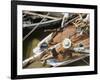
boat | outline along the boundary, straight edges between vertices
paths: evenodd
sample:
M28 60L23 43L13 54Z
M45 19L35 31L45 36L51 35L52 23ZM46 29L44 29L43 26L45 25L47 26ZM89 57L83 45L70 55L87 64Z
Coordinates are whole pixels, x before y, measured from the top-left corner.
M34 61L39 60L40 60L43 65L47 64L48 65L55 67L60 66L67 65L71 63L75 62L79 60L83 60L84 58L89 57L90 52L89 51L89 25L90 27L89 22L89 15L87 14L85 14L85 18L84 19L84 14L74 14L78 16L72 17L72 14L71 17L73 18L67 18L66 22L65 19L67 17L63 17L62 19L62 23L61 26L56 28L57 29L48 28L44 30L47 31L52 31L51 33L38 43L38 44L33 50L34 55L30 58L23 61L23 65L24 67L28 64ZM87 64L89 64L88 61Z

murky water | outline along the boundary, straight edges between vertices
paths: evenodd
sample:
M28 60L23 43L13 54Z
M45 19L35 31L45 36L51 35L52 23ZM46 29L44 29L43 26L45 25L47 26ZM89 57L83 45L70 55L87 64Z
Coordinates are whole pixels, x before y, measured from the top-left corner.
M37 45L40 41L48 35L51 33L49 32L44 32L44 30L42 29L41 29L34 31L25 41L24 39L23 46L23 60L24 60L33 55L33 51L32 51Z

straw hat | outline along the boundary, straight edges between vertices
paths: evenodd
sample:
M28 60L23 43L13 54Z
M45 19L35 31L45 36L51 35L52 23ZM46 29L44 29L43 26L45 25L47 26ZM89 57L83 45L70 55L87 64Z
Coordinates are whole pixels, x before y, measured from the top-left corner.
M66 49L71 47L71 40L67 38L65 38L62 43L63 47Z

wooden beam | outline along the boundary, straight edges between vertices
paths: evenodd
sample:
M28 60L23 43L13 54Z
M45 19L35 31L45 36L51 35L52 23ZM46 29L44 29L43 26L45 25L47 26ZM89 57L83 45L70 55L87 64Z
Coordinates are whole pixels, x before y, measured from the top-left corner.
M62 20L60 19L56 19L58 20L52 20L40 23L39 21L39 23L29 24L23 24L23 28L28 27L30 27L35 26L39 24L40 25L44 25L56 22L58 21L58 22Z
M35 60L34 56L32 56L28 58L23 61L22 64L23 68L24 68L30 64L34 61L35 61Z
M56 19L60 19L62 18L52 17L47 15L43 15L38 13L34 13L29 11L24 11L25 14L36 16L45 17L51 19L58 20Z

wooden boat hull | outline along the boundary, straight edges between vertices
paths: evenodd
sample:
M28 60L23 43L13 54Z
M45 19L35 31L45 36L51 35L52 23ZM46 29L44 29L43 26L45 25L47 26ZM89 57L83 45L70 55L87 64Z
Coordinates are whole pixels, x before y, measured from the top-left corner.
M80 52L82 53L75 58L71 57L71 58L67 60L63 59L59 60L58 58L52 57L54 58L49 58L47 59L47 57L44 57L41 59L45 58L43 59L48 61L47 62L48 65L55 66L65 65L66 64L67 65L68 64L84 58L89 56L89 36L87 34L83 33L83 35L78 36L80 35L76 33L75 35L74 33L76 32L76 29L74 25L70 25L66 27L65 27L63 31L62 32L58 32L54 38L52 38L52 37L53 33L52 33L44 39L38 44L37 48L33 49L33 52L36 53L34 54L38 56L42 54L45 50L43 51L38 52L40 48L39 48L42 43L44 42L48 43L49 47L48 49L50 49L50 50L55 48L57 52L58 53L62 51L63 51L62 47L58 49L57 47L60 45L61 45L62 41L66 38L69 38L70 34L72 37L70 39L72 43L72 46L70 46L75 48L71 49L70 50L69 52L71 53L68 53L68 50L64 52L64 56L68 56L68 54L71 54L72 56L73 51L75 53ZM84 45L84 48L82 48L78 47L78 44L81 43ZM50 43L50 40L52 39L52 42L53 44ZM72 36L73 33L74 35ZM86 53L88 54L85 54Z

